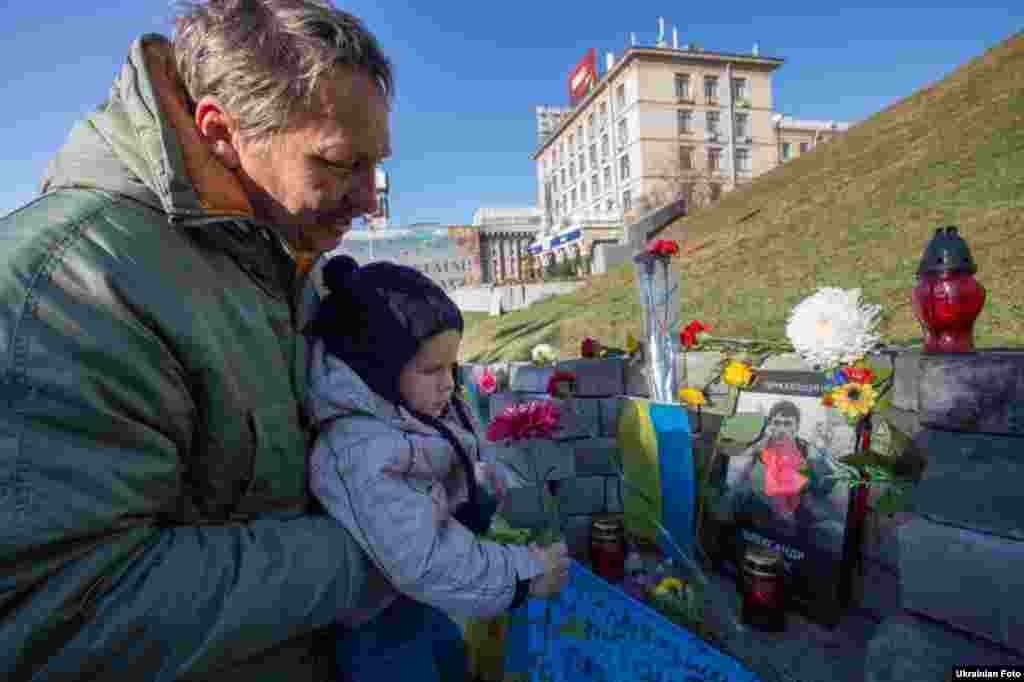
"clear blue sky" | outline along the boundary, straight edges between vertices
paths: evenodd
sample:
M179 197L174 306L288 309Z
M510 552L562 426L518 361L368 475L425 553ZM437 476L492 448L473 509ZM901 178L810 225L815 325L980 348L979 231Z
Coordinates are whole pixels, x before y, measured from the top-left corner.
M422 0L404 3L359 1L339 4L365 19L396 64L397 100L393 115L392 208L395 225L423 221L468 222L477 207L532 205L537 201L534 165L529 156L536 146L535 104L566 105L568 73L589 47L598 48L602 74L605 50L621 55L633 31L640 45L654 45L658 15L665 16L669 41L673 24L678 27L681 43L696 42L708 50L748 52L756 40L763 54L787 59L773 79L776 109L795 117L860 121L940 78L1024 27L1024 3L1006 0L999 5L980 2L938 8L934 5L888 7L889 1L847 10L827 2L688 3L642 0L621 3L520 0L513 2ZM125 58L130 42L143 32L171 33L172 5L164 0L13 1L5 7L0 35L0 71L5 104L0 113L0 216L33 198L47 162L63 142L72 123L104 99Z

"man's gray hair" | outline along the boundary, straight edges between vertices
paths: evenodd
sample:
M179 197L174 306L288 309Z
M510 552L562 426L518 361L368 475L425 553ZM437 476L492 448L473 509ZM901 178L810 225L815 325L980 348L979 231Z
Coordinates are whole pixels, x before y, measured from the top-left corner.
M392 65L384 55L376 39L364 26L361 20L323 0L206 0L182 3L173 40L176 68L193 103L208 95L216 97L227 111L238 117L243 136L250 140L264 139L285 128L293 114L310 112L316 104L317 88L322 79L339 66L362 71L375 80L388 98L393 97Z

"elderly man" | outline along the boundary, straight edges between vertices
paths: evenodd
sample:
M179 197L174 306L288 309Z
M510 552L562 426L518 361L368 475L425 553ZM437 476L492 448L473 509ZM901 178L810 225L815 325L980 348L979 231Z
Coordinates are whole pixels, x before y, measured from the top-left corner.
M75 128L50 167L41 198L0 220L0 351L4 407L0 415L0 677L7 680L327 680L332 672L319 635L343 608L358 608L368 592L365 558L340 525L313 508L304 482L309 435L302 406L306 352L302 329L303 264L337 245L354 217L375 209L374 168L388 153L392 67L359 19L317 0L211 0L191 6L178 18L174 41L148 34L136 42L106 101Z

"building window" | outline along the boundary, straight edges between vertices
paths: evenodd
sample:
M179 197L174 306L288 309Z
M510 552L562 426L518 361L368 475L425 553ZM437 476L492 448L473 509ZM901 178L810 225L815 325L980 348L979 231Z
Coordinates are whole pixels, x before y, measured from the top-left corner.
M628 128L626 119L621 119L618 123L618 139L620 148L626 144L628 140Z
M601 151L602 159L608 156L610 152L610 146L609 137L607 133L602 136Z
M584 145L586 141L586 132L585 128L581 125L577 130L577 149Z
M607 122L607 102L601 102L599 106L599 123L602 129L604 128Z
M571 202L570 204L572 208L575 208L577 201L577 189L574 187L571 192Z
M568 146L570 155L574 151L575 147L575 136L571 133L568 138Z
M720 116L719 112L713 111L706 112L706 128L708 133L714 135L718 134L719 130L719 124Z
M585 159L585 155L581 152L578 158L578 162L580 173L581 175L585 173L586 169Z
M600 185L598 175L595 173L591 178L591 191L592 195L596 198L600 193Z
M613 212L615 204L614 203L614 199L609 198L606 203L606 211L610 213Z
M808 143L802 141L799 145L799 149L801 154L807 153L808 149Z
M677 113L678 134L688 134L692 132L692 111L688 110L679 110Z
M788 160L791 155L791 147L790 143L786 142L782 144L782 160Z
M554 203L555 210L555 214L559 214L560 212L560 207L561 205L560 200L556 199Z
M581 202L585 203L587 200L587 185L584 179L580 184L580 196Z
M677 74L675 76L675 91L677 99L686 100L690 100L690 76L687 74Z
M721 197L722 187L719 183L710 183L709 187L710 191L710 197L711 201L717 201Z
M721 149L717 148L708 148L707 152L708 170L712 172L716 172L720 170L720 165Z
M739 172L750 172L751 168L751 164L750 149L736 149L736 167Z
M570 182L575 181L576 174L575 173L575 161L570 159L569 166L569 176Z
M552 176L552 190L556 192L558 191L558 175L556 174Z
M619 176L621 181L627 180L630 176L630 172L629 155L628 153L619 158L620 171Z
M559 154L564 160L565 150L565 143L563 139L559 144Z
M704 81L704 87L705 97L707 101L712 102L717 101L718 97L718 84L719 80L717 76L705 76Z
M736 131L735 133L738 138L746 138L750 136L749 114L743 113L736 114L735 123Z
M736 100L744 101L748 101L748 83L746 78L733 78L733 95Z
M606 188L610 188L612 183L612 175L611 166L606 165L603 172L604 178L604 183Z
M561 183L563 187L567 184L566 168L562 168L561 171Z
M623 211L630 211L632 206L631 199L631 194L630 190L624 190L622 194L622 199Z
M693 161L694 148L690 146L681 146L679 150L680 170L691 170L694 168Z
M590 144L589 150L590 160L590 164L592 168L596 168L598 163L597 156L597 147L596 142Z
M626 100L625 89L625 84L620 84L616 90L616 100L617 106L620 110L625 107Z

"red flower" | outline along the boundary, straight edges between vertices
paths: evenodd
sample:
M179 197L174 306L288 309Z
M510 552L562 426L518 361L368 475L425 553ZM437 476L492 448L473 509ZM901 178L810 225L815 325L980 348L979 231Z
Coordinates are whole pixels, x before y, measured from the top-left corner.
M823 397L822 404L826 407L834 407L834 401L831 392L826 392Z
M487 429L487 438L494 442L510 440L514 441L533 438L550 438L559 427L560 411L557 405L550 401L531 401L510 406L493 418Z
M646 250L647 254L651 256L676 256L679 252L679 247L677 242L673 240L655 240L648 244Z
M479 382L479 388L481 393L485 395L490 395L496 392L497 388L497 379L488 367L484 372Z
M598 342L592 337L589 336L584 338L581 344L581 357L586 358L593 358L597 356L598 350Z
M549 379L547 386L547 393L554 398L564 397L560 395L562 384L569 384L568 392L571 394L573 392L576 380L576 376L573 372L562 370L554 373Z
M844 372L847 378L851 382L861 384L867 384L871 383L874 377L872 370L868 368L858 367L849 367L844 369Z
M697 334L712 331L712 327L703 323L698 320L694 320L680 332L680 340L682 345L686 348L693 348L697 343Z

